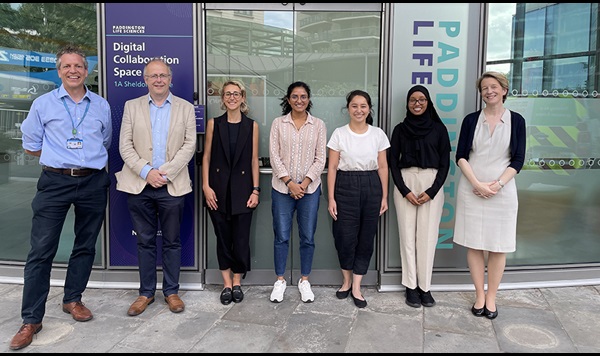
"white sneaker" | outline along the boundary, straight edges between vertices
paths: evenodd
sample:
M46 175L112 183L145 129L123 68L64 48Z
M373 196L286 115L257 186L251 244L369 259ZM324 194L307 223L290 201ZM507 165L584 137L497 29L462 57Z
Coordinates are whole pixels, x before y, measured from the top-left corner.
M311 289L311 286L309 281L300 279L298 283L298 288L301 294L301 300L305 303L309 303L314 301L314 295Z
M284 280L280 280L278 279L275 283L273 289L273 290L270 296L270 301L272 302L279 303L283 301L284 294L286 287L286 281Z

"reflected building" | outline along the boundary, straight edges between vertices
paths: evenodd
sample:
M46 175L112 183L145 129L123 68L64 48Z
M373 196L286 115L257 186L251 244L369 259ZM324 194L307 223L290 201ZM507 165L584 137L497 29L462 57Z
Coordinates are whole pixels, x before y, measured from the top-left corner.
M292 81L304 81L311 87L313 104L311 114L325 120L329 137L334 129L348 123L345 94L355 89L365 90L372 96L374 123L389 132L404 117L406 89L414 78L396 76L418 61L413 55L420 53L413 43L415 21L454 18L476 38L460 50L469 66L459 68L463 87L453 92L467 111L482 106L473 83L482 70L497 70L508 74L511 86L506 106L523 114L527 121L527 162L517 179L520 202L517 252L508 256L506 280L518 283L590 280L600 267L600 219L600 123L598 22L600 17L598 3L457 3L453 4L373 3L202 3L120 4L100 3L96 4L67 4L73 9L67 16L97 31L77 38L89 51L90 69L86 84L93 92L106 91L113 81L107 70L106 48L107 32L102 23L111 5L137 9L126 15L142 24L150 14L147 8L161 7L163 18L189 21L197 57L184 71L194 85L195 97L206 119L221 115L219 91L224 80L239 79L246 85L250 115L260 125L261 203L256 212L251 239L253 269L245 283L269 285L273 278L272 223L270 205L269 131L272 120L281 115L281 100ZM1 277L20 278L29 247L32 201L40 172L39 159L21 154L18 125L24 120L33 99L60 83L50 62L38 67L23 62L5 63L2 55L32 53L52 53L64 39L63 32L36 33L31 18L43 5L29 5L20 13L18 3L0 6L3 25L20 26L0 37L0 202L0 235L5 237L0 244ZM199 182L194 188L197 213L193 222L195 251L192 265L181 271L184 288L220 282L213 230L202 206L202 190ZM389 290L398 287L401 266L394 212L390 212L382 219L377 238L377 253L363 282ZM331 223L327 211L327 192L324 188L319 214L314 269L315 284L336 284L339 280L339 266L331 236ZM452 246L452 218L448 218L436 254L434 284L470 284L463 251ZM108 238L118 216L108 222L98 241L93 281L137 281L136 266L111 264L118 256ZM288 277L291 285L297 281L300 257L290 253ZM57 276L61 279L70 251L60 249L55 260ZM74 240L72 231L65 230L61 238L67 246ZM48 18L48 28L63 28L64 22ZM460 125L461 114L447 117L449 125ZM437 59L441 48L430 45L431 58ZM447 183L447 202L452 203L452 185ZM116 124L122 108L112 107ZM201 157L203 138L200 133L197 157ZM181 10L180 17L169 17L172 10ZM167 29L174 24L168 21L161 25ZM434 72L439 61L426 70ZM432 96L446 89L438 86ZM292 244L299 238L294 230Z

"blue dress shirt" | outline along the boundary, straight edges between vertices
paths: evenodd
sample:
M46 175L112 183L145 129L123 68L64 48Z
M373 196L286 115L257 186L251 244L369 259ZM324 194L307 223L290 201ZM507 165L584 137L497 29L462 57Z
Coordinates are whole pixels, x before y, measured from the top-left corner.
M149 94L148 96L150 111L150 115L152 134L152 150L153 148L152 166L148 165L141 170L140 175L145 180L150 170L154 168L157 169L166 162L166 155L167 141L170 122L170 118L172 95L170 92L169 95L162 106L157 106Z
M104 98L88 90L80 102L75 103L62 84L60 87L35 99L26 118L20 128L22 132L22 148L31 151L42 151L39 162L42 165L57 168L81 168L104 169L108 161L108 150L110 146L112 134L112 122L110 105ZM82 149L67 149L67 141L74 137L82 141ZM73 127L77 127L77 133L73 135ZM89 102L89 107L84 118L83 116Z

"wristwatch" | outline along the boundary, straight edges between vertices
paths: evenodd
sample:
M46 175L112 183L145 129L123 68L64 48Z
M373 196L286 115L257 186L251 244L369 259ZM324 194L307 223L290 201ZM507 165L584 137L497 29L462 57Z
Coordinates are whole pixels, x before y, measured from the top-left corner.
M261 190L262 189L258 186L256 186L252 188L254 189L252 190L256 190L254 191L260 192Z

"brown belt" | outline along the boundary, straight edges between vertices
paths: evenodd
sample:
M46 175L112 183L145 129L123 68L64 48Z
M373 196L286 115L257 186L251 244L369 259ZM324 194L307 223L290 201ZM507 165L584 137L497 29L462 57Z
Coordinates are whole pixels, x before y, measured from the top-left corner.
M43 166L43 170L61 174L68 175L75 177L89 176L90 175L99 172L99 170L97 169L90 169L86 168L80 169L61 169L45 166Z

